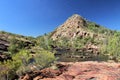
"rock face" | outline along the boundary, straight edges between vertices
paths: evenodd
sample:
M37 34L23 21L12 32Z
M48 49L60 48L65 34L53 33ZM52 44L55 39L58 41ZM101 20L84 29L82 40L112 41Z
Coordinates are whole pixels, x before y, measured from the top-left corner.
M12 58L3 54L6 53L7 53L8 49L10 43L6 40L2 39L0 39L0 61L4 61L5 60L10 59Z
M20 79L23 80L119 80L120 78L120 64L116 63L112 63L100 62L92 62L88 61L90 62L81 62L71 63L73 62L67 63L61 63L57 65L58 67L58 69L56 70L48 68L46 69L40 70L42 71L32 72L34 73L34 77L32 76L30 75L32 74L25 74L27 75L22 78L24 79ZM26 79L23 78L26 78L26 77L30 79ZM29 78L33 77L32 78L32 79Z
M2 61L10 59L11 60L12 59L9 54L8 48L9 48L10 45L11 47L10 42L11 44L11 40L14 36L16 39L16 41L23 43L24 43L24 47L27 48L29 48L29 45L34 46L34 43L29 40L25 39L25 36L17 35L10 33L2 31L0 31L0 61L4 62ZM14 44L14 45L18 45L16 44L18 43Z
M73 15L73 16L69 18L66 22L57 28L58 29L54 31L52 37L53 40L55 40L62 37L72 38L77 37L90 36L90 33L85 31L84 28L87 27L87 21L83 18L80 16L76 14Z
M8 45L9 47L9 42L5 40L1 39L0 40L0 50L5 51L7 51Z

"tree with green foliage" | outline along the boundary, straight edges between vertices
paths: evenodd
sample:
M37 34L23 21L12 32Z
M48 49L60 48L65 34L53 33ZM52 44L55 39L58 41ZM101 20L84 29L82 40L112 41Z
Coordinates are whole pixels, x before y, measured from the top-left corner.
M29 63L30 60L32 56L28 50L20 50L18 53L14 54L13 53L12 59L14 60L10 61L12 60L8 61L3 62L5 63L0 63L1 67L0 65L0 79L5 80L12 80L15 76L16 75L20 76L26 73L31 71L32 64L34 67L35 65L37 70L42 69L46 67L50 67L48 66L52 63L54 63L52 62L56 60L53 53L50 52L40 48L39 49L35 49L36 53L34 56L34 64Z
M120 33L120 32L115 32L114 35L109 36L107 42L107 44L103 46L102 50L102 54L103 53L109 56L109 58L110 58L116 61L120 61L120 35L119 37Z

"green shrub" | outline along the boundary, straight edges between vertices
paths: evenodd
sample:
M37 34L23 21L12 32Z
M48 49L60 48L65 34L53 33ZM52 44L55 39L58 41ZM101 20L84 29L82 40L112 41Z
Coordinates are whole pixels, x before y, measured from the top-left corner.
M107 40L107 44L102 46L103 48L101 50L102 53L108 55L110 59L112 59L116 61L120 61L120 35L119 37L120 33L119 32L115 32L114 35L109 36Z
M20 76L27 72L30 72L31 71L31 67L34 66L36 66L36 69L41 69L46 67L50 67L49 66L55 59L54 54L50 52L40 48L36 49L35 48L36 53L33 58L35 59L35 62L33 63L29 63L30 58L31 60L32 54L31 56L28 50L21 50L17 53L12 55L14 56L12 57L13 61L9 61L9 60L7 61L2 62L4 63L0 63L1 67L0 65L0 79L5 80L12 80L15 76L16 74Z
M53 62L55 59L54 54L50 52L45 50L40 50L42 51L38 51L36 55L36 63L39 67L40 65L42 69L43 68L49 66L49 64Z

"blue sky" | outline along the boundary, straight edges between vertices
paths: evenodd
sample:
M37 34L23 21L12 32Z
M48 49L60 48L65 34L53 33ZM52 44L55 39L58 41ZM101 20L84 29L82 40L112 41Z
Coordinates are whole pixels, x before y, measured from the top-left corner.
M2 30L14 33L19 34L30 36L38 36L52 31L58 27L61 24L69 17L74 14L78 14L88 19L89 20L97 23L111 29L120 30L120 0L0 0L0 30Z

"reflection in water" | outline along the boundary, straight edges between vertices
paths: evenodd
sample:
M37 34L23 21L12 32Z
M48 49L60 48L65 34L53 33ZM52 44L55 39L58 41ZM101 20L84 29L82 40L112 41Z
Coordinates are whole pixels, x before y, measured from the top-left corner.
M108 57L104 55L95 55L92 53L86 53L74 51L68 50L63 49L65 50L57 50L56 54L55 55L58 59L58 61L67 62L73 62L86 61L107 61L108 59Z

